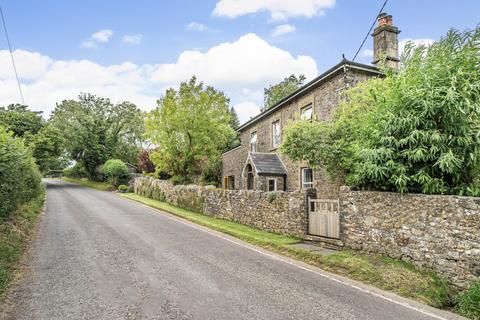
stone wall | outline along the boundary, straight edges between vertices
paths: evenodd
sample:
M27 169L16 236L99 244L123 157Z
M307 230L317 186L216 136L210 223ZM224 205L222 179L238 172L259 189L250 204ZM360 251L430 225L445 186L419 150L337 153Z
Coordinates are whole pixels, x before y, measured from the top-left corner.
M446 277L456 286L464 288L474 279L480 276L480 198L453 196L436 196L416 194L404 194L384 192L351 191L348 187L342 187L339 192L340 208L340 239L346 248L372 253L384 254L393 258L411 261L418 265L431 268ZM308 230L308 215L306 211L306 196L304 192L275 192L273 198L266 192L242 190L229 190L195 186L174 186L171 182L145 177L135 178L134 188L135 192L142 195L211 216L237 222L260 229L277 233L305 237Z
M182 186L184 185L174 186L170 181L154 179L149 177L135 178L134 189L135 193L151 198L169 203L174 205L210 216L241 223L259 229L282 234L300 236L306 235L307 229L306 199L304 194L300 192L288 192L278 191L270 194L265 192L242 190L235 190L217 189L213 187L201 187L193 185Z
M472 280L480 275L480 198L453 196L438 196L415 194L403 194L383 192L350 191L347 187L342 187L340 194L341 237L346 247L364 251L384 254L391 257L411 261L418 265L429 267L447 277L451 282L459 287L464 287Z

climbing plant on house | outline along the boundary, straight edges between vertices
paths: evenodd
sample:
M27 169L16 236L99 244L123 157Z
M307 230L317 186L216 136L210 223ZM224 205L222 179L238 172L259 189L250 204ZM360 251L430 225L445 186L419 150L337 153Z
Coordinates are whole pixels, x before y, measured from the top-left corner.
M479 173L480 165L480 26L473 30L462 32L451 30L439 41L428 47L408 45L402 57L402 65L398 73L385 69L385 79L373 79L347 92L345 101L341 104L333 116L333 121L328 123L296 123L287 130L281 150L296 160L306 160L314 166L324 164L331 173L345 172L348 185L359 188L404 192L418 192L430 194L457 194L480 195Z

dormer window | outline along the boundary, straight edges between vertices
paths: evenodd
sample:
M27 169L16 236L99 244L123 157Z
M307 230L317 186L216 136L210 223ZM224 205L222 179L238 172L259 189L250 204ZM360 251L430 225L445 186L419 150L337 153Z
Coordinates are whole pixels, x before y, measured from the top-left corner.
M251 132L250 147L250 151L253 152L257 152L257 132L253 132L252 134Z
M301 119L304 120L311 120L313 115L313 106L314 105L310 104L301 109Z

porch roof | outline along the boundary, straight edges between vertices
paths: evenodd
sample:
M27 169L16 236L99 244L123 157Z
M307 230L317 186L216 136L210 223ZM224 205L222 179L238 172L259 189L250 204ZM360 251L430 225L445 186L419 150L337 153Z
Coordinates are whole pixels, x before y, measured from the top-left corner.
M262 175L287 175L286 169L278 155L274 153L268 153L252 152L250 154L250 158L256 170L257 174Z

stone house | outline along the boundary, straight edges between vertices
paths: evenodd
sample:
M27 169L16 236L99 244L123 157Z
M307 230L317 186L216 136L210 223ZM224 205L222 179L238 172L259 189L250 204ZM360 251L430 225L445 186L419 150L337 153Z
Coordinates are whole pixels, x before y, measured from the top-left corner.
M277 151L281 143L284 129L291 123L299 119L310 119L320 121L329 121L332 112L339 104L342 98L341 92L369 78L382 76L382 72L375 66L383 60L385 65L392 68L396 68L398 64L398 28L393 25L392 16L383 13L378 16L378 24L372 35L374 39L374 58L373 65L362 64L344 59L270 108L265 110L242 125L237 130L240 136L241 144L237 147L222 154L222 165L223 187L227 189L245 189L267 191L293 191L311 188L315 188L319 197L332 198L338 198L339 188L343 182L341 177L330 178L324 169L313 170L304 163L295 162Z

